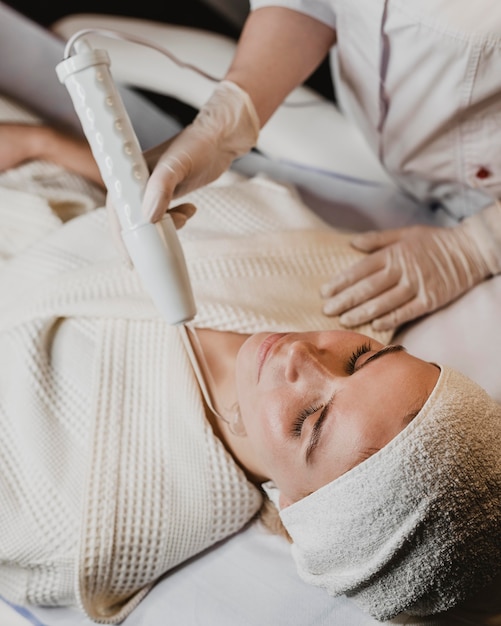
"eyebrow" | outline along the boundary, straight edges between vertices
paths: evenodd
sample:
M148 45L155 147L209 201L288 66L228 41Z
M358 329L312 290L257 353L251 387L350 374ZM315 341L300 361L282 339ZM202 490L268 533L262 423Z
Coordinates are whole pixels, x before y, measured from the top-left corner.
M329 410L334 400L334 394L323 409L318 419L313 426L309 442L305 454L305 460L307 464L311 461L311 457L319 443L323 426ZM366 359L361 365L356 368L355 373L359 371L369 363L376 361L377 359L390 354L407 350L404 346L399 344L390 344L380 350Z

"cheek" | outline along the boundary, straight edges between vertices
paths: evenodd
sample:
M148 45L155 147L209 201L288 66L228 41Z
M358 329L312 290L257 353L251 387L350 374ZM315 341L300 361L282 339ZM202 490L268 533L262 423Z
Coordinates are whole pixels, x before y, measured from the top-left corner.
M237 398L244 425L248 434L259 442L263 440L266 445L271 433L277 430L280 424L280 416L286 412L285 402L287 401L286 390L280 382L272 383L267 379L258 383L257 378L256 352L260 345L262 340L261 336L253 336L242 346L237 357L235 375Z
M277 420L270 414L270 410L265 401L261 401L261 398L256 398L255 394L240 398L240 410L247 434L254 448L259 451L264 456L269 456L276 449L280 442L277 436Z
M290 463L293 452L294 443L287 432L287 426L284 420L281 404L277 402L276 394L265 394L257 398L253 396L247 404L241 406L241 413L249 442L262 468L269 474L269 478L274 478L275 470Z

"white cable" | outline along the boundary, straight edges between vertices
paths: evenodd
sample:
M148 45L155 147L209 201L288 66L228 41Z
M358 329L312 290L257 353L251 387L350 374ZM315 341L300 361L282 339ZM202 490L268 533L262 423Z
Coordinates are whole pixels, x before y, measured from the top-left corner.
M219 82L223 79L214 76L189 63L185 63L168 50L168 49L144 39L117 31L108 29L83 29L71 36L66 45L64 53L64 59L68 58L71 54L71 50L78 39L85 35L94 33L120 40L128 41L151 48L163 54L180 67L192 70L198 73L208 79L214 82Z
M221 82L223 78L212 75L192 64L182 61L166 48L158 44L152 43L151 41L122 32L110 29L102 29L91 28L80 30L73 34L67 42L64 51L64 59L70 58L72 50L77 40L88 34L97 34L119 40L131 42L151 48L164 55L181 68L187 69L195 72L207 79L213 82ZM297 107L310 106L322 104L328 104L328 102L314 100L310 101L293 103L284 102L282 106L291 107Z

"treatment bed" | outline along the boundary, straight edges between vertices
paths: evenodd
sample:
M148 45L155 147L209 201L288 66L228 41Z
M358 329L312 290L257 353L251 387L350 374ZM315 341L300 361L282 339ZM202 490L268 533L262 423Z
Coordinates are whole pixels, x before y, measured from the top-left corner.
M374 626L379 624L345 597L331 598L322 590L305 585L297 576L287 543L254 523L236 535L168 573L126 619L123 626ZM360 230L398 226L414 223L448 224L445 214L419 211L415 203L398 192L356 131L329 101L304 86L294 92L263 130L256 150L233 165L235 170L249 177L260 173L296 186L304 201L324 219L341 228ZM216 78L224 75L236 42L216 33L123 17L103 15L77 15L64 18L46 30L0 2L0 121L48 119L81 130L66 90L59 84L53 67L61 60L66 39L81 29L110 29L152 42ZM480 383L501 403L501 333L499 329L501 305L501 276L482 283L457 302L401 330L395 339L419 357L453 366ZM209 96L215 82L189 69L182 69L159 52L136 43L91 32L88 36L94 47L105 47L111 55L113 76L120 83L125 102L142 147L146 149L180 129L180 121L146 96L149 92L175 98L197 109ZM89 626L93 623L74 608L17 607L0 598L0 626ZM387 623L435 626L484 623L465 612L461 617L420 619L403 615ZM322 141L327 128L333 140Z

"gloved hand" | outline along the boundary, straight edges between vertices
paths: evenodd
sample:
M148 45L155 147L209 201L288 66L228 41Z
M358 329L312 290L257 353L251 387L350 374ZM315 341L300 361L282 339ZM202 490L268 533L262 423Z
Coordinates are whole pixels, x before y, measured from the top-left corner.
M128 252L121 235L121 225L115 209L113 205L109 194L107 194L106 201L106 208L109 224L114 245L123 263L128 269L132 269L133 265ZM172 219L177 230L181 228L186 224L187 220L195 214L197 208L191 203L183 203L169 210L168 212Z
M370 254L321 288L321 295L327 300L322 311L327 315L341 315L340 322L348 328L371 321L374 330L388 330L446 305L489 276L501 272L501 209L496 203L480 213L466 219L454 228L415 226L379 232L370 232L355 236L351 242L354 247Z
M143 211L150 221L154 222L160 219L168 208L172 200L217 179L230 165L234 159L248 152L256 143L259 132L259 120L253 104L247 93L232 81L221 81L208 101L200 110L194 121L165 145L163 153L154 167L146 187L143 203ZM158 150L154 149L145 155L150 167Z

